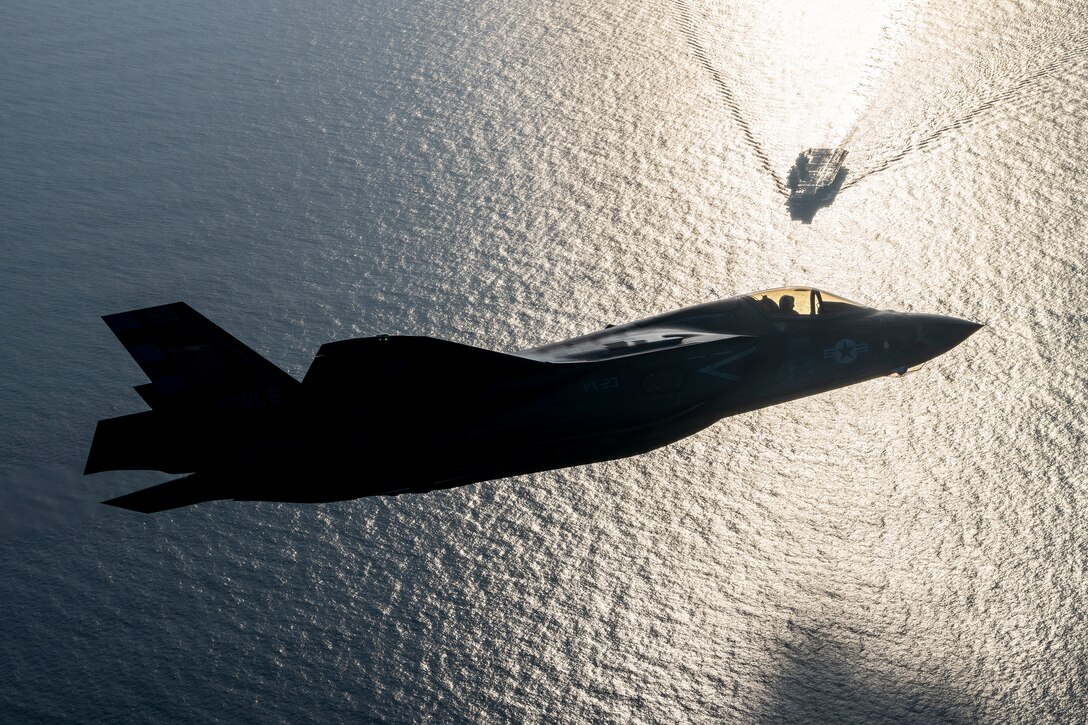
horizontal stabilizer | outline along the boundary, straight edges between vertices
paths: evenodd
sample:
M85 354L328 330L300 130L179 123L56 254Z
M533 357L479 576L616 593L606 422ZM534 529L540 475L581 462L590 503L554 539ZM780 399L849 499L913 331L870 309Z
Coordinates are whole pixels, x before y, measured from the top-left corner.
M192 505L214 500L232 497L217 492L217 486L213 485L213 481L199 473L176 479L102 502L107 505L148 514Z
M85 468L85 474L114 470L158 470L170 473L183 473L194 471L192 456L198 432L185 428L183 423L173 421L154 411L147 411L140 413L100 420L97 425Z

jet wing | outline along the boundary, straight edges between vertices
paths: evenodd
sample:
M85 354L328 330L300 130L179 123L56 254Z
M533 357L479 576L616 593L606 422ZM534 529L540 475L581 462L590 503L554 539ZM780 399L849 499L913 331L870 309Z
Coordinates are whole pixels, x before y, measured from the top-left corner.
M200 473L196 473L180 478L174 479L102 502L108 505L148 514L230 497L229 489L224 489L223 481Z

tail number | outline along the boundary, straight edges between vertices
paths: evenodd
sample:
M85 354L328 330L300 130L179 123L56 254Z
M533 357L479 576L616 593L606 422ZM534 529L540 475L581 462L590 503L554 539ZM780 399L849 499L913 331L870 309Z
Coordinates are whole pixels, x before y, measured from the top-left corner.
M583 392L589 393L592 392L598 392L618 388L620 383L618 377L606 377L602 378L582 381Z

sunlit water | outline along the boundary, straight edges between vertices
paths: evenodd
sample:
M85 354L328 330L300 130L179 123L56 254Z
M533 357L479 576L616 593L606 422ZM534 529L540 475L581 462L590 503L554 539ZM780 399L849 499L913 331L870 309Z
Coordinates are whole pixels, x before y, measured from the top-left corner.
M671 2L659 3L529 2L337 3L14 0L0 9L0 595L4 616L0 720L402 721L1075 722L1088 719L1088 643L1086 639L1084 269L1088 5L1082 2ZM130 387L144 378L97 316L182 298L299 378L323 341L382 332L433 335L500 350L521 349L696 302L782 284L814 284L876 306L965 316L989 327L912 377L877 381L725 421L685 441L641 457L418 496L309 506L220 502L146 518L95 502L165 478L154 473L79 475L96 419L143 409ZM789 221L780 184L801 148L847 143L851 175L838 199L808 226Z

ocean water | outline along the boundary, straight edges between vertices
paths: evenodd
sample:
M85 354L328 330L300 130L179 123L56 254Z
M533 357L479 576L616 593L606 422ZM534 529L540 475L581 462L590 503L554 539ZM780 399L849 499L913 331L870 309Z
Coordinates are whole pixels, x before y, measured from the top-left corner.
M1088 165L1088 3L1071 0L938 3L919 0L612 3L467 0L302 3L10 0L0 8L0 601L4 617L0 721L774 722L1082 722L1088 719L1088 548L1085 544L1086 330L1083 171ZM163 479L156 473L80 475L96 420L144 409L131 387L145 379L98 316L183 299L298 378L324 341L383 332L432 335L503 351L524 348L690 304L781 284L812 284L878 307L951 314L987 323L982 332L906 379L876 381L726 420L687 440L640 457L425 494L314 506L219 502L146 518L96 502ZM806 225L789 220L780 187L801 148L845 143L851 172L838 199Z

